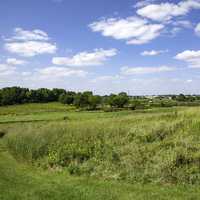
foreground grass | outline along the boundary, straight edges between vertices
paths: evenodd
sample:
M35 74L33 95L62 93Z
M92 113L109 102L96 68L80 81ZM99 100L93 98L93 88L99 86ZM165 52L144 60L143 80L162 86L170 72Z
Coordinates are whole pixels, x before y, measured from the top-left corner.
M71 177L65 172L44 171L22 164L17 163L8 152L2 151L0 146L0 200L67 200L131 200L156 199L165 200L172 199L181 200L200 199L200 188L189 186L174 186L144 185L137 184L131 185L108 181L103 181L92 179Z
M200 108L186 108L181 110L173 109L169 110L151 111L144 113L138 113L126 111L113 113L91 112L67 112L67 121L32 123L2 124L1 129L7 133L5 137L5 142L10 153L19 160L27 162L45 169L54 168L66 169L71 175L86 176L110 180L124 181L128 183L148 183L177 184L181 183L188 184L196 184L200 183L200 147L199 143L200 135Z
M77 112L59 104L30 104L13 107L5 107L0 112L0 136L6 134L0 141L3 145L0 145L0 199L4 200L11 199L92 199L188 199L199 199L200 189L197 189L200 182L200 147L199 143L200 137L200 107L190 108L185 107L177 108L157 109L133 112L125 111L109 113L99 112Z

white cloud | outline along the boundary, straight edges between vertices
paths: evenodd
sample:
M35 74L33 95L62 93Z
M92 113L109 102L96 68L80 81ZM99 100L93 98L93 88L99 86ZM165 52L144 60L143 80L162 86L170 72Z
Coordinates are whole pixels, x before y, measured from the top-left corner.
M74 70L67 68L63 67L59 67L51 66L53 67L48 67L41 69L37 69L37 74L42 78L46 79L53 78L53 79L58 78L62 78L72 76L83 77L87 75L87 72L82 70Z
M193 23L187 20L179 20L175 21L173 20L169 20L171 21L166 22L172 26L171 28L170 26L168 33L170 33L172 37L175 37L179 32L183 30L183 28L188 29L193 29Z
M174 37L183 29L180 27L174 27L168 32L170 33L172 37Z
M187 83L192 83L194 81L191 79L186 80Z
M147 74L155 73L166 72L173 71L174 69L174 68L166 66L161 66L159 67L122 67L121 70L121 74L124 75L132 75Z
M92 82L97 83L95 82L104 81L102 82L107 81L114 81L122 79L122 77L118 75L112 75L114 76L110 75L106 75L104 76L100 76L96 78L91 81Z
M149 51L145 51L140 54L143 56L154 56L164 53L168 52L168 50L153 50Z
M6 43L5 45L5 49L10 52L13 53L15 53L21 56L30 57L35 56L41 54L52 54L56 52L57 48L55 44L47 43L49 42L33 41L26 41L24 42L16 42Z
M13 66L10 66L6 64L0 64L0 76L6 76L10 75L15 74L16 70L17 69Z
M193 28L193 25L190 21L186 20L177 20L179 21L174 21L171 23L175 26L177 26L185 28Z
M137 10L137 14L143 17L144 17L157 21L167 21L173 18L173 17L182 16L187 14L193 9L200 9L200 1L198 0L185 0L178 3L179 4L170 3L152 4L146 6Z
M116 55L117 54L117 50L115 49L103 50L105 49L96 49L92 52L82 52L77 54L72 57L55 57L52 59L52 63L57 65L61 65L75 67L92 66L102 65L104 61L105 61L110 57L112 57Z
M51 38L49 38L47 33L39 29L31 30L33 31L28 30L25 30L21 28L15 28L14 31L14 36L13 36L10 38L9 38L5 40L12 41L17 41L15 40L22 41L46 41L50 39Z
M139 0L134 6L134 8L140 8L148 5L153 3L154 2L158 0Z
M32 74L32 72L27 72L29 71L25 72L22 72L21 75L25 77L31 76Z
M195 31L196 35L200 36L200 24L199 22L195 28Z
M57 49L56 44L53 44L49 42L50 38L49 38L47 33L41 30L37 29L31 31L22 29L23 28L18 28L14 29L14 36L4 40L7 41L4 46L6 50L12 53L15 53L21 56L30 57L35 56L41 54L51 54L55 53Z
M196 51L192 50L187 50L185 51L180 53L175 56L176 59L187 62L189 65L189 67L194 68L200 68L200 50Z
M21 60L14 58L8 58L6 61L7 64L10 65L23 65L27 63L27 61Z
M148 43L150 41L154 39L160 35L162 30L165 26L161 24L152 24L147 21L147 20L136 17L129 17L127 18L120 18L122 19L115 18L111 18L98 21L91 24L88 26L95 32L101 32L103 36L109 37L113 37L114 39L127 41L127 44L136 44L136 45Z

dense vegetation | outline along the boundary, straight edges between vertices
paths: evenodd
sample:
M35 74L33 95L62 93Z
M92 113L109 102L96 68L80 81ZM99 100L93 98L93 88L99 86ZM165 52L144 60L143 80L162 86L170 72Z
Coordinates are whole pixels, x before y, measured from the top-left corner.
M199 150L200 112L199 108L170 108L149 110L141 112L131 111L125 111L109 113L101 112L75 112L69 109L63 116L65 108L58 104L58 111L55 113L55 106L43 108L43 120L50 121L45 123L41 122L35 123L38 119L37 117L42 113L40 109L34 113L21 107L21 113L17 113L12 109L6 108L0 112L1 132L5 133L4 142L12 155L19 160L23 160L45 169L66 170L72 175L87 176L110 180L119 180L131 183L141 182L139 183L166 183L175 184L179 183L192 184L196 184L200 182L200 157ZM32 119L31 123L21 123L26 121ZM54 115L56 122L53 121L52 115ZM16 111L20 109L16 107ZM12 122L19 122L14 124Z
M33 103L0 107L0 199L6 200L59 199L90 199L190 199L198 199L200 192L198 188L200 181L200 147L199 143L200 135L200 107L183 107L143 109L137 110L125 109L114 112L104 112L100 110L91 112L86 110L78 112L74 104L69 105L54 103ZM147 99L142 98L137 105L147 105ZM91 98L92 94L87 92ZM155 103L156 99L151 103Z
M55 88L51 90L46 88L36 89L35 90L31 89L16 87L8 87L6 88L0 89L0 105L4 106L5 105L11 105L29 103L41 103L54 102L58 101L64 104L70 105L74 105L76 108L88 110L94 110L101 109L107 111L112 111L113 109L126 108L134 110L137 109L145 109L153 107L169 107L182 105L184 106L188 105L189 106L200 105L200 95L182 95L184 94L176 95L154 96L153 97L145 96L129 96L124 92L117 94L110 94L109 96L105 95L106 96L94 95L91 91L79 92L68 91L61 89Z
M106 181L70 176L65 172L57 172L54 170L44 171L39 169L31 168L30 166L21 164L14 159L12 157L9 153L2 151L0 143L0 199L3 200L128 200L157 199L168 200L174 199L179 200L198 199L200 192L199 188L187 185L187 186L174 186L144 185L137 184L133 185L112 181Z

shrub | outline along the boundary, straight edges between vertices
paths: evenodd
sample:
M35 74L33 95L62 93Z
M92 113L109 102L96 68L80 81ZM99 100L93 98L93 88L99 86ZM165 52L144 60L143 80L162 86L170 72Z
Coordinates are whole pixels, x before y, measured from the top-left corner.
M0 129L0 138L3 138L6 134L6 132L5 131L1 131Z

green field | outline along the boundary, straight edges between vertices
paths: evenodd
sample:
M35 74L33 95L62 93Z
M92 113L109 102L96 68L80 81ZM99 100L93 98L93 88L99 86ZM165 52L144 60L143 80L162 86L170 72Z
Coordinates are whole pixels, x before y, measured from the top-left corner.
M199 187L200 179L200 107L186 107L162 108L132 111L106 112L99 111L89 112L84 111L78 112L72 107L62 105L58 103L50 103L48 104L29 104L4 107L0 107L0 200L59 199L83 199L87 200L98 199L189 199L200 199L200 191Z

